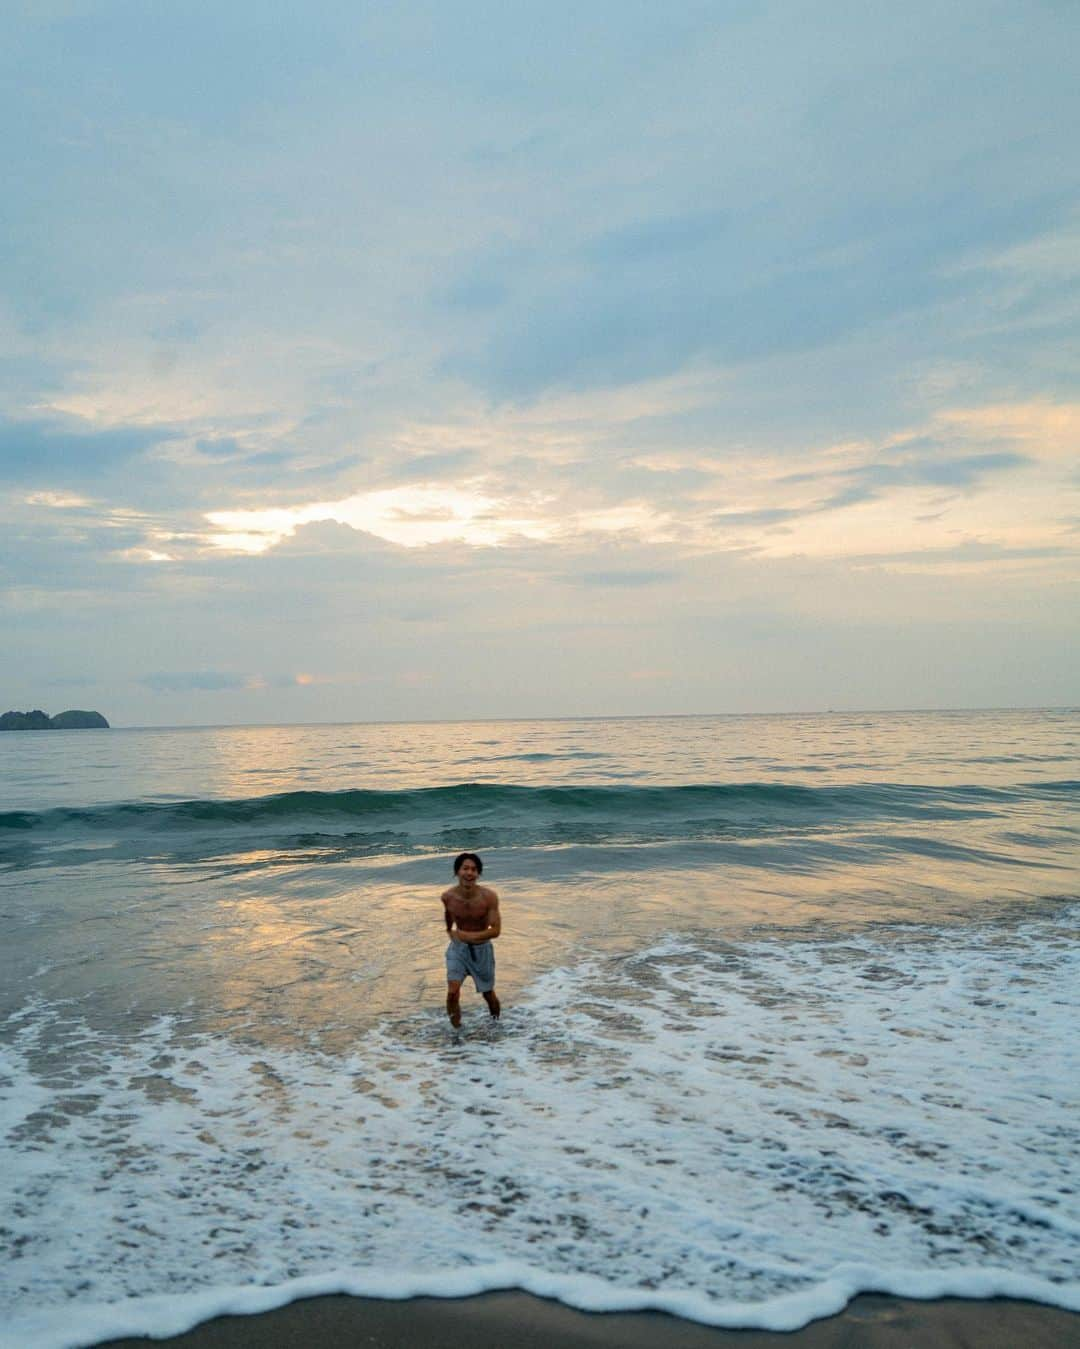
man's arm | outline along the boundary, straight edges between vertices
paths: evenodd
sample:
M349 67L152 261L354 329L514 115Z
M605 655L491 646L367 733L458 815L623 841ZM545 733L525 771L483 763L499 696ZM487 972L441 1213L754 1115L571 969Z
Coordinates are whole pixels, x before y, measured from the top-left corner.
M497 894L491 890L486 916L488 925L483 929L478 931L464 931L459 928L452 934L455 938L471 943L483 942L497 938L501 932L501 918Z
M447 933L451 934L454 920L450 912L447 900L449 896L445 893L441 896L444 909L444 916Z

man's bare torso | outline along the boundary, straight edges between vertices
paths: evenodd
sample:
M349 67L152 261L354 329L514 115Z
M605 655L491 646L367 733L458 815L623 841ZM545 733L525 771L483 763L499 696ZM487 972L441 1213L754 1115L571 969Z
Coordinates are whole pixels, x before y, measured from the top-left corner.
M487 887L475 885L470 894L464 893L460 886L451 887L443 893L442 898L447 914L461 931L478 932L489 926L491 910L496 898L495 892Z

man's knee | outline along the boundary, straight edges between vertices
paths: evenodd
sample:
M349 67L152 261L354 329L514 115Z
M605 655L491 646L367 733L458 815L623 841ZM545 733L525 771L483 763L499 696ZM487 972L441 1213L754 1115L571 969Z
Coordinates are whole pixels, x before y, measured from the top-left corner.
M462 985L461 981L456 981L450 980L448 983L448 998L456 998L460 993Z

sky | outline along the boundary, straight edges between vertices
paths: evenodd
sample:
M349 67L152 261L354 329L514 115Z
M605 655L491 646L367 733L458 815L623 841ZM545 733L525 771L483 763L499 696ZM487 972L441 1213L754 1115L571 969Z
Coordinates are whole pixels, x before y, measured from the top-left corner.
M7 0L0 22L3 200L0 253L0 709L96 708L116 726L1068 705L1080 703L1080 12L1073 0L880 4L856 0L369 2L362 0Z

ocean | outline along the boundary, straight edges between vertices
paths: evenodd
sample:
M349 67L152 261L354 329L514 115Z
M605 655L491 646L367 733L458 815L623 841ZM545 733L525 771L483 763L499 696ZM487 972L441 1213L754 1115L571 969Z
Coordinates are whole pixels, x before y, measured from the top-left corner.
M1054 710L24 732L0 735L0 1188L0 1346L64 1349L123 1334L173 1334L222 1311L257 1311L321 1291L407 1298L519 1287L589 1310L656 1308L715 1325L790 1329L840 1309L856 1292L1029 1298L1080 1311L1080 959L1080 711ZM467 986L460 1033L446 1021L441 892L459 850L479 851L504 913L497 949L500 1023Z

